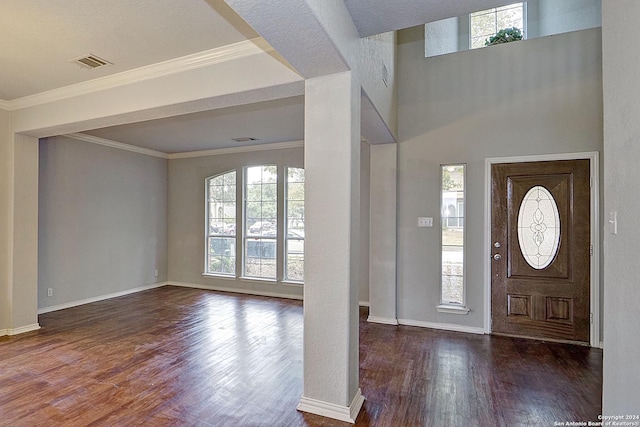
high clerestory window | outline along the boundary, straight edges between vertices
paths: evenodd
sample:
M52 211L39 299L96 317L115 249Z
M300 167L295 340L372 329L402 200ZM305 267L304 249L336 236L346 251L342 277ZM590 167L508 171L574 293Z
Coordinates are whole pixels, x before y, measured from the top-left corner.
M523 35L525 34L525 4L522 2L508 5L476 12L469 15L470 34L470 49L484 47L486 40L495 35L500 30L514 27L520 29Z

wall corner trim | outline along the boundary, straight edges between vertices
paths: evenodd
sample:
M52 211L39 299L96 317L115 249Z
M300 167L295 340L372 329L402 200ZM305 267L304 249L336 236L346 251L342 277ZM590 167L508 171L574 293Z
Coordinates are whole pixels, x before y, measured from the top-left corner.
M414 326L433 329L445 330L449 331L485 335L485 330L481 327L476 327L460 325L448 323L439 323L433 322L419 321L408 319L398 319L398 323L401 325L410 326Z
M160 282L154 284L138 287L116 292L80 300L78 300L62 304L48 307L38 308L38 314L42 314L78 306L91 303L110 299L135 293L157 288L168 285L168 282Z
M235 293L259 296L288 299L301 300L304 298L300 295L286 294L275 292L242 289L240 288L216 286L169 281L166 285L172 286L206 290L230 293Z
M297 408L298 411L306 412L334 419L351 423L355 423L357 417L362 407L365 400L361 393L361 389L358 389L354 398L349 406L343 406L317 400L302 396Z
M137 153L165 159L169 158L167 154L162 152L141 147L119 142L82 133L76 133L72 134L67 134L62 136L82 141L105 146L118 149Z
M191 70L203 67L234 60L253 55L272 52L273 48L261 37L255 38L161 62L79 83L26 96L9 101L0 100L0 107L12 111L70 98L138 82Z
M367 322L374 323L390 325L397 325L399 324L397 319L395 318L388 318L376 316L371 316L371 315L367 317Z
M201 157L249 152L283 149L296 148L300 148L304 146L304 141L290 141L288 142L279 142L235 147L214 149L188 152L176 153L168 154L168 159L172 160L177 159Z
M29 325L28 325L17 328L5 330L8 332L5 334L11 336L33 331L40 329L40 325L37 323Z

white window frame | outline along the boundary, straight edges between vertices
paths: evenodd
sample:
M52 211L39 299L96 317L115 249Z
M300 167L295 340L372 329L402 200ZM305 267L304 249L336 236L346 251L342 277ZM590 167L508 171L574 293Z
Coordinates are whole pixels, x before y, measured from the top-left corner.
M289 241L298 241L302 242L303 252L302 256L304 261L304 236L300 237L289 237L289 226L289 169L300 169L304 171L304 168L287 166L285 169L285 181L284 186L285 193L284 234L284 258L283 281L291 283L300 284L304 284L304 269L303 272L303 276L302 280L288 277L288 272L289 254L288 249L289 245ZM304 197L302 201L304 204ZM303 224L304 222L304 216L303 218Z
M237 253L238 231L237 226L238 222L237 213L237 204L238 174L236 170L230 170L205 178L205 256L204 275L208 276L237 277L238 268L237 259ZM224 233L212 233L210 210L210 181L212 180L232 173L235 174L235 187L234 206L236 214L235 217L236 231L232 236ZM210 253L209 238L216 238L216 237L229 239L234 238L234 252L232 256L234 260L234 273L227 273L210 270Z
M278 246L280 230L278 226L278 220L280 208L280 203L278 195L280 194L280 183L279 174L280 166L272 164L265 164L261 165L252 165L243 167L243 181L242 186L243 190L242 205L242 217L240 222L242 229L242 265L241 269L242 273L242 278L253 280L259 280L263 281L274 282L278 280L278 265L279 253ZM249 183L248 176L248 170L251 168L264 168L267 167L276 167L276 198L275 202L276 206L275 220L276 224L276 235L273 237L258 237L248 234L249 226L248 227L247 203L251 201L248 200L248 187ZM270 277L258 275L251 275L247 273L247 258L249 258L247 251L248 243L251 238L260 240L260 243L264 243L264 241L273 242L273 252L276 271L274 276ZM259 258L264 259L264 257Z
M440 268L440 291L439 304L436 311L452 314L468 314L469 310L466 305L466 267L467 263L466 256L466 237L467 233L466 224L466 210L457 218L462 219L463 227L462 255L463 259L462 264L462 299L461 303L457 303L448 301L443 301L443 279L444 274L443 265L443 223L445 219L444 210L449 207L445 205L443 182L444 172L446 168L455 167L463 167L463 193L462 202L464 207L466 207L467 189L467 165L464 163L453 163L449 164L444 164L440 166L439 182L440 194ZM456 200L456 210L459 206L459 200Z
M527 2L515 2L508 5L486 9L481 11L478 11L468 15L468 20L469 30L468 28L469 39L468 41L470 50L480 48L480 47L473 48L473 42L474 36L472 32L472 15L480 13L486 12L487 14L492 13L496 16L496 23L497 21L497 9L503 7L507 7L512 6L517 4L521 4L522 8L522 29L523 39L527 39ZM491 37L497 33L500 29L496 25L496 30L493 34L484 36L487 39Z

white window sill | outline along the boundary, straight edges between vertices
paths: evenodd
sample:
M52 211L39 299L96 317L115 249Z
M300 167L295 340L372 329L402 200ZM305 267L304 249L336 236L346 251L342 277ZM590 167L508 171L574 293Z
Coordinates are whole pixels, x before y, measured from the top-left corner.
M239 280L246 282L262 282L270 284L277 283L276 279L261 278L253 277L248 277L242 276L238 278L240 279Z
M467 315L469 312L471 310L464 306L456 305L445 304L441 304L436 307L438 312L446 313L450 314Z
M210 278L222 279L229 280L236 280L238 279L234 276L221 274L209 273L203 273L202 276Z
M298 281L284 280L281 282L283 285L290 286L303 286L304 284L304 282Z

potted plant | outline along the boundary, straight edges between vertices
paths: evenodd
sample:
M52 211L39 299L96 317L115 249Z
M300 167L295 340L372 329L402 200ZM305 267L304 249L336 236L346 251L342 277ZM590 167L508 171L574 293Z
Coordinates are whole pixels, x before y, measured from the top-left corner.
M515 27L508 28L502 29L496 33L496 34L485 41L485 46L487 46L505 43L524 39L522 33L520 29Z

